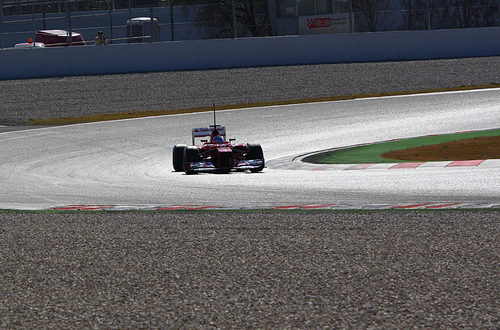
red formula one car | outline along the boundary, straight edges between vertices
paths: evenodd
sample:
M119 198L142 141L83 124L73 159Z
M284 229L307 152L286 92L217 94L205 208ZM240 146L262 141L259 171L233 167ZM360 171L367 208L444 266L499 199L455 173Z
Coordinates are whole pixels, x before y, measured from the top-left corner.
M192 146L188 146L184 144L175 145L173 149L173 166L175 171L183 171L187 174L193 174L203 172L228 173L233 170L238 171L248 170L252 172L257 172L262 171L265 166L265 162L262 149L259 144L250 144L246 143L234 144L235 139L226 140L226 134L225 127L218 125L210 125L210 128L194 128L192 131ZM196 146L196 138L201 138L201 145Z

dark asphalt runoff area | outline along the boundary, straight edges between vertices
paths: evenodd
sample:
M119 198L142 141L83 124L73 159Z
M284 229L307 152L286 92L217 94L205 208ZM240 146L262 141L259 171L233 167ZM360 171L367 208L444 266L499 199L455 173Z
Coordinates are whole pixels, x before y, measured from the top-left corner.
M393 212L180 212L176 213L132 212L45 213L41 212L0 212L0 328L321 328L499 328L499 212L491 210L473 211ZM170 109L322 97L354 94L417 90L500 83L500 57L426 61L361 63L156 73L0 81L1 110L0 125L24 125L28 120L133 111Z
M490 211L454 211L353 212L255 212L103 213L0 213L0 255L2 284L0 288L0 328L318 328L327 327L356 328L499 328L499 213Z

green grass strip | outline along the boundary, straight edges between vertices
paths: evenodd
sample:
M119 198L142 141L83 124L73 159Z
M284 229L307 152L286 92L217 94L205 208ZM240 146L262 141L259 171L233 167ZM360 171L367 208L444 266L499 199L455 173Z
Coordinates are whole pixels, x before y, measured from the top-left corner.
M354 147L350 148L316 154L304 158L303 161L318 164L359 164L382 163L399 163L403 161L399 160L382 158L382 154L395 150L402 150L410 148L419 147L426 145L431 145L479 137L500 136L500 129L493 129L491 130L470 132L450 134L413 138L396 141L378 143L365 146ZM418 161L407 161L410 162L420 162Z

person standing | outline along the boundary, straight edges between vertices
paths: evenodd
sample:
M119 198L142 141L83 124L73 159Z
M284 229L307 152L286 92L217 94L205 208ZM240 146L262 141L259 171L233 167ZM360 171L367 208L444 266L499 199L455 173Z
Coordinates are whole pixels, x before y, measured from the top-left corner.
M104 36L102 31L99 31L95 39L95 45L107 45L107 42Z

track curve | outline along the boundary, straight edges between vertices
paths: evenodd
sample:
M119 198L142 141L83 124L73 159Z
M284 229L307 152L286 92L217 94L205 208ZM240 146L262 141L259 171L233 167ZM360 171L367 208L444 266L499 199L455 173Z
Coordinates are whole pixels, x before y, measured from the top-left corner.
M500 173L496 164L479 168L428 168L420 170L388 171L291 171L270 168L259 174L235 173L228 175L208 175L187 176L172 171L170 154L173 144L189 142L191 128L211 123L211 113L193 114L147 118L0 133L0 154L9 156L0 159L0 208L39 209L78 204L115 205L176 205L180 204L213 205L230 208L255 208L302 203L314 205L344 203L350 204L455 202L500 203ZM378 98L225 111L218 114L218 121L226 126L230 137L236 137L240 141L260 143L270 164L277 159L328 148L431 134L498 127L500 122L500 89Z

